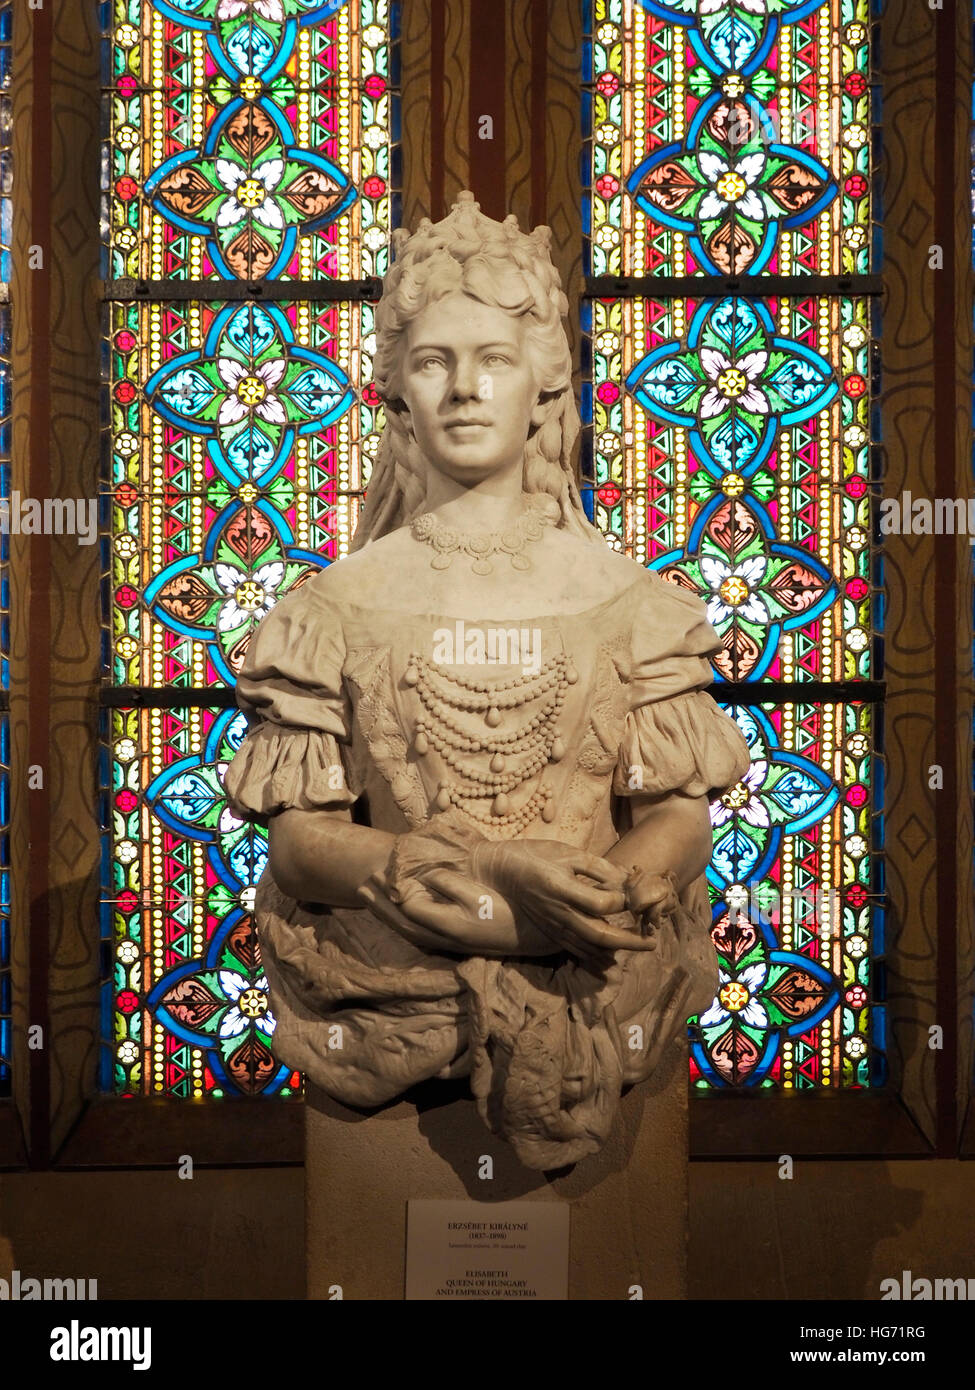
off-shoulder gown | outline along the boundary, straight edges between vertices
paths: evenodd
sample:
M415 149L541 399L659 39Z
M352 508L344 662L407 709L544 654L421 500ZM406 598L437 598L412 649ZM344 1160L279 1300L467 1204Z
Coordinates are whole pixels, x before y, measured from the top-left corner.
M629 827L627 797L669 793L713 797L733 787L748 766L748 750L735 722L706 693L718 640L699 599L635 565L633 583L594 607L567 615L511 620L491 613L463 620L436 614L415 615L336 600L328 569L283 599L256 630L236 687L250 728L227 772L226 786L236 812L261 824L280 810L348 807L363 797L370 825L396 834L426 826L449 847L519 836L553 839L603 855ZM709 1006L718 982L704 875L681 894L682 909L653 952L616 952L603 970L569 955L501 959L428 952L408 942L367 909L327 908L285 896L266 869L256 894L255 917L277 1020L273 1051L343 1103L362 1108L384 1103L424 1079L469 1075L481 1116L534 1169L560 1168L598 1150L608 1133L622 1087L646 1078L689 1015ZM456 661L472 631L540 634L538 661L474 665ZM442 661L445 631L462 639L451 665Z

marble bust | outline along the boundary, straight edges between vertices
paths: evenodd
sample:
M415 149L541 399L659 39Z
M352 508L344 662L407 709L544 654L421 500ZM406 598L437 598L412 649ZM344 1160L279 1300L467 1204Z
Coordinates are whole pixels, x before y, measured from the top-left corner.
M718 982L704 872L710 853L709 798L735 785L748 765L746 743L704 689L718 642L700 601L611 549L586 519L569 460L579 428L564 321L567 309L544 226L523 235L513 215L498 224L463 192L445 220L394 234L395 257L377 311L376 382L387 420L352 552L276 604L253 637L236 688L250 728L226 776L236 812L269 826L270 861L256 894L255 916L277 1024L275 1054L349 1107L373 1108L432 1078L468 1077L481 1117L529 1169L559 1169L599 1150L609 1131L622 1088L647 1078L690 1014L708 1007Z

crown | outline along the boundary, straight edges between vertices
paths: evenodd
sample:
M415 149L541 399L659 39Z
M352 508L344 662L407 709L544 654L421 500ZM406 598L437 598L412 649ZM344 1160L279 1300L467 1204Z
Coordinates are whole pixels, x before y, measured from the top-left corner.
M562 292L560 276L551 259L551 229L546 225L538 225L529 233L521 232L516 215L510 213L501 223L483 214L472 192L466 189L459 193L448 215L436 224L426 217L421 219L415 231L400 227L392 232L394 264L401 272L407 265L425 260L438 252L446 252L462 262L475 255L515 262L522 271L536 278L552 304L563 317L567 312L568 304Z

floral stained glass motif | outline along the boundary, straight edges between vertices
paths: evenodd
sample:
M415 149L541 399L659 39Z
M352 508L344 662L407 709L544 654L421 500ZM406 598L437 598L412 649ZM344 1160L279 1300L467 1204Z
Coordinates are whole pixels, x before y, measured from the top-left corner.
M868 703L787 703L728 707L749 744L753 761L743 780L711 806L714 852L708 873L714 901L712 935L718 955L720 986L714 1003L698 1020L692 1035L692 1076L700 1085L867 1086L883 1081L883 1006L870 1000L871 956L882 953L883 910L876 893L877 825L872 806L876 778L873 707Z
M595 275L774 274L813 275L867 273L875 263L878 231L873 221L871 174L870 0L798 0L673 0L588 0L587 101L590 177L583 204L590 272Z
M103 907L114 948L114 1055L105 1054L104 1086L125 1093L155 1092L174 1096L291 1094L300 1078L275 1062L268 1045L274 1026L250 915L255 887L266 862L266 832L235 817L226 804L221 778L246 729L244 716L233 710L176 707L162 710L112 709L106 760L105 813L114 825L114 882Z
M392 208L390 14L389 0L245 2L228 0L111 0L109 46L111 69L106 99L109 118L106 268L109 279L162 280L350 280L384 273Z
M10 966L10 923L9 820L9 718L5 710L0 719L0 1097L9 1096L11 1083L12 1009ZM6 628L6 612L3 621Z
M583 198L586 270L595 282L582 310L592 373L583 401L590 428L584 494L590 514L611 545L703 598L722 645L714 661L715 681L734 684L734 713L754 752L751 773L711 809L715 847L710 872L720 992L693 1030L692 1073L696 1086L863 1087L882 1083L884 1014L872 960L881 952L879 710L857 686L880 678L873 524L877 317L870 278L879 264L879 233L872 206L871 11L867 0L585 0L584 107L588 169ZM780 705L762 699L763 683L783 686Z
M233 685L254 626L283 594L347 550L358 512L359 497L382 431L378 398L368 385L353 390L349 369L354 365L369 378L374 306L367 302L244 304L190 301L118 302L111 308L113 575L113 675L118 685Z
M102 7L106 34L105 273L110 288L106 337L110 415L104 484L111 520L106 666L110 686L153 691L145 704L116 694L106 710L105 823L109 846L102 924L114 971L107 985L103 1086L118 1092L177 1096L290 1095L300 1082L276 1065L266 1044L274 1027L250 921L250 897L267 849L261 832L235 823L223 800L221 773L244 726L230 709L198 705L215 687L228 697L255 627L280 597L347 552L383 424L379 398L370 384L374 337L374 278L385 274L396 213L397 6L384 0L111 0Z
M724 645L715 665L717 678L738 681L766 678L790 681L867 679L873 676L870 419L868 409L870 306L866 299L811 296L754 300L731 296L720 299L689 298L596 300L585 309L594 365L592 512L611 543L703 597Z

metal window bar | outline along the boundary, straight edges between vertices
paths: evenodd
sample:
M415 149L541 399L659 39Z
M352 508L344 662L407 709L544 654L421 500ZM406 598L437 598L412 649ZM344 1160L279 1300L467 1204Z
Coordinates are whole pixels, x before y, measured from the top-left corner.
M791 297L813 295L861 296L882 294L884 288L881 275L871 274L838 276L796 275L745 275L738 277L707 275L624 277L586 277L583 298L636 298L659 299L688 296L704 298L729 296L764 298L768 296Z
M103 302L158 301L166 302L209 301L245 302L254 300L277 301L328 302L379 300L383 282L373 276L361 280L303 281L274 280L252 281L204 280L148 280L124 279L103 281L102 296Z

